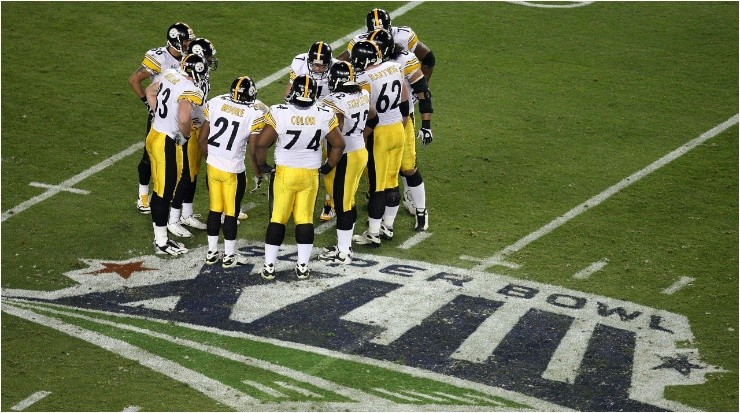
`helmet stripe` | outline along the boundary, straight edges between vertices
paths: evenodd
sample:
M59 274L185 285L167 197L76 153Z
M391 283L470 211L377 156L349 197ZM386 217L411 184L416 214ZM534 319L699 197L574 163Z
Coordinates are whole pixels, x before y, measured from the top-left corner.
M377 26L381 25L379 18L379 12L378 14L379 9L375 8L377 9L373 9L375 26L377 27Z
M309 97L310 92L309 87L310 76L305 76L305 84L304 93L304 97Z
M322 51L324 44L321 40L320 42L318 42L317 60L321 60Z
M242 83L245 79L245 77L240 77L235 88L234 87L233 96L233 100L238 100L238 91L240 88Z

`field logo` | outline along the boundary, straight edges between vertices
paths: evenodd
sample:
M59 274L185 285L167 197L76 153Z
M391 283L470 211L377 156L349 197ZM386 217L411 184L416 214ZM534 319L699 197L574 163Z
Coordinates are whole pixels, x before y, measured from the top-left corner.
M337 266L311 262L312 278L298 282L293 273L296 252L288 247L278 263L277 281L267 283L256 274L262 263L263 251L261 244L251 244L240 251L248 257L250 265L231 269L203 265L205 246L177 259L162 259L150 255L122 262L84 260L88 267L65 274L80 285L51 292L3 290L4 307L18 299L166 320L218 331L247 334L314 352L383 363L410 371L425 371L467 383L474 383L577 410L688 410L686 406L663 399L665 386L705 383L705 374L722 371L701 361L697 349L690 347L693 337L686 317L645 306L495 274L366 254L356 254L352 266Z

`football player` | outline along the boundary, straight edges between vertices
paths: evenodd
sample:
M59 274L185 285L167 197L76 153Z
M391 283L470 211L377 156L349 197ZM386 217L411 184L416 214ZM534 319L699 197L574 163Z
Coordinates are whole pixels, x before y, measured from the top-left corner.
M357 85L353 66L346 62L336 62L329 71L329 88L331 92L321 103L332 109L336 114L340 129L346 142L343 154L335 168L325 176L326 188L330 189L332 198L336 200L335 205L337 221L337 245L325 249L318 259L327 263L349 264L353 261L351 245L354 227L357 217L355 198L363 172L367 164L368 152L365 146L365 137L369 135L369 127L366 131L366 122L377 122L377 114L374 108L370 106L370 93Z
M259 135L253 156L259 170L264 173L273 170L266 163L267 149L275 143L274 156L275 164L274 175L270 182L270 221L267 227L265 239L265 262L260 272L261 277L268 280L274 279L277 256L285 236L286 224L292 214L295 225L295 235L297 246L297 260L295 272L298 279L309 278L308 262L312 251L314 236L313 216L318 188L318 173L327 174L337 165L345 147L336 116L330 109L316 105L317 83L311 76L299 75L293 80L292 91L285 104L273 105L265 117L265 125ZM331 144L326 162L322 165L322 142L325 138Z
M389 32L384 29L377 29L367 38L379 45L383 56L383 60L396 63L403 74L407 85L412 92L412 106L418 103L422 126L420 130L424 136L421 143L425 146L431 143L432 136L431 127L431 116L433 112L431 96L426 79L420 69L420 64L416 56L405 50L397 44L393 43L393 39ZM405 138L401 169L401 177L406 179L406 192L404 198L404 204L415 217L415 231L427 231L429 223L425 199L425 186L421 175L417 167L415 140L415 119L412 111L409 122L405 125ZM383 218L383 223L391 234L397 210L393 208L386 208L386 213Z
M286 87L285 96L289 96L291 92L292 84L295 78L300 75L309 75L317 82L317 100L320 100L329 94L328 79L329 70L334 63L339 61L333 57L333 51L331 46L325 42L321 41L317 41L310 47L308 52L297 55L292 61L289 73L289 81ZM329 194L330 192L329 188L325 188L327 193L323 208L320 217L320 221L330 221L335 215L333 202Z
M191 237L192 235L184 226L202 230L207 228L206 224L198 220L199 214L195 214L193 205L197 182L203 156L200 150L197 139L202 124L205 118L203 106L197 106L193 112L193 124L190 136L192 137L183 152L183 161L184 169L180 180L175 191L170 209L169 220L167 227L169 232L179 237ZM209 67L208 74L200 86L206 101L210 88L210 73L218 68L218 60L216 56L216 50L212 42L204 38L197 38L189 43L188 54L196 54L204 58Z
M384 10L379 8L373 8L366 16L366 22L367 32L354 37L350 42L347 49L340 54L339 60L349 61L351 53L351 48L357 41L364 40L376 29L384 29L390 32L396 43L400 44L403 49L412 52L418 58L421 63L421 70L429 82L435 65L435 58L430 48L418 39L414 31L409 26L392 26L390 14Z
M173 24L167 29L166 38L167 42L165 46L151 49L146 53L140 66L128 77L128 82L136 95L147 107L149 114L147 122L147 135L150 129L153 115L152 109L148 104L143 83L146 79L150 79L152 83L157 82L162 72L169 69L175 69L179 67L181 58L186 52L189 42L195 38L193 31L187 24L179 22ZM149 163L149 156L145 147L141 160L138 165L139 188L136 206L140 213L147 214L151 213L149 198L149 184L151 177L151 167Z
M183 146L189 141L192 125L192 113L195 107L203 104L203 92L200 85L206 80L209 70L207 62L198 55L191 54L183 57L178 70L170 69L164 72L158 82L150 85L145 90L149 106L154 112L154 119L146 141L146 147L150 158L152 181L154 187L150 205L153 224L155 253L175 256L188 252L183 244L170 240L167 233L167 227L170 203L183 168Z
M386 210L390 208L397 210L400 204L400 196L398 188L398 175L401 165L405 135L404 130L410 112L409 91L401 71L395 63L382 61L382 54L377 44L372 41L363 40L356 43L353 47L350 59L352 64L357 71L357 83L364 89L369 90L371 106L378 112L378 120L373 133L368 137L367 146L369 154L368 167L369 189L370 195L368 204L369 228L363 234L353 236L353 241L359 245L380 246L380 235L390 239L393 235L392 229L385 227L381 222Z
M205 263L209 265L217 263L220 257L218 245L222 212L224 216L223 229L224 243L224 253L221 267L228 268L245 264L245 259L234 251L237 233L237 216L246 188L245 160L248 142L250 137L257 138L255 132L263 126L265 112L259 105L255 105L257 89L255 84L249 76L240 76L232 82L229 94L217 96L208 101L204 108L204 119L198 138L201 153L207 154L207 170L210 205L210 210L207 221L208 246ZM254 163L250 162L255 174L260 174Z

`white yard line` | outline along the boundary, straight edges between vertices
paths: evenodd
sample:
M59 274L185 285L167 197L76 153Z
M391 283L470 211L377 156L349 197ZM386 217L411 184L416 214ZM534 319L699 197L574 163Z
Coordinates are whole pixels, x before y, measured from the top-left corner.
M673 284L667 288L661 291L662 294L671 295L675 293L684 287L691 284L696 279L689 277L682 277Z
M55 186L53 186L41 194L21 203L21 204L2 213L2 217L0 222L2 222L38 203L39 203L64 190L68 190L81 181L95 174L112 165L118 161L144 148L144 141L134 144L125 150L114 155L94 166ZM257 88L261 88L269 85L280 79L289 72L290 66L286 66L256 83ZM410 2L391 12L390 14L393 19L406 13L421 4L423 2ZM366 28L361 28L331 43L333 48L345 45L351 38L358 34L366 32Z
M628 186L636 182L703 143L737 124L739 115L735 114L727 120L719 124L678 148L612 186L562 215L552 221L490 257L484 259L472 269L479 271L483 271L499 262L503 262L505 257L522 249L531 243L554 230L584 212L598 205Z
M600 270L604 268L608 263L608 259L604 259L593 263L587 267L574 274L572 278L584 280L588 278L595 273Z
M428 238L432 236L432 233L428 232L418 232L398 246L399 249L407 250L413 247Z
M593 3L593 1L575 2L567 4L558 4L540 3L524 1L508 1L508 3L531 7L540 8L572 8L585 6Z
M52 393L48 391L39 391L34 393L25 399L10 408L12 410L16 411L20 411L24 410Z

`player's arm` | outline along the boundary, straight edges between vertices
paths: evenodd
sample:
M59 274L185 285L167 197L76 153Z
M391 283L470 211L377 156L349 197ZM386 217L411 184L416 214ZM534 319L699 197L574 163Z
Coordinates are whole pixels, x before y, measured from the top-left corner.
M178 102L178 124L180 135L181 133L185 140L189 139L191 131L192 123L192 112L194 107L194 103L187 99L182 98Z
M155 82L146 87L145 93L147 104L150 109L150 111L154 111L156 109L157 95L160 82Z
M410 92L406 83L407 82L402 82L401 104L400 105L401 113L403 118L402 122L404 126L407 124L409 115L413 109L411 106L410 96Z
M200 151L204 158L207 158L208 152L208 140L210 132L210 124L207 118L202 123L199 134L197 140Z
M429 82L435 65L435 58L430 48L420 41L418 41L413 51L414 53L421 63L421 70L424 75Z
M256 143L253 154L254 160L260 173L268 172L267 160L267 150L274 144L277 139L278 135L273 126L268 123L262 129L256 140Z
M369 106L369 112L368 119L365 125L363 132L363 136L366 144L367 144L367 140L372 133L375 127L379 122L379 120L377 112L373 106Z
M433 111L432 102L432 95L425 77L421 76L416 82L411 83L411 87L413 92L419 100L419 110L421 117L421 127L416 137L421 140L424 147L432 143L433 137L431 126L431 120Z
M326 138L331 147L330 151L327 155L327 159L320 169L320 173L327 174L339 163L345 148L345 142L338 126L333 128L332 128L326 136Z
M142 102L146 103L145 89L143 86L143 82L147 79L151 77L151 72L144 66L142 65L130 75L128 79L128 82L135 94Z

